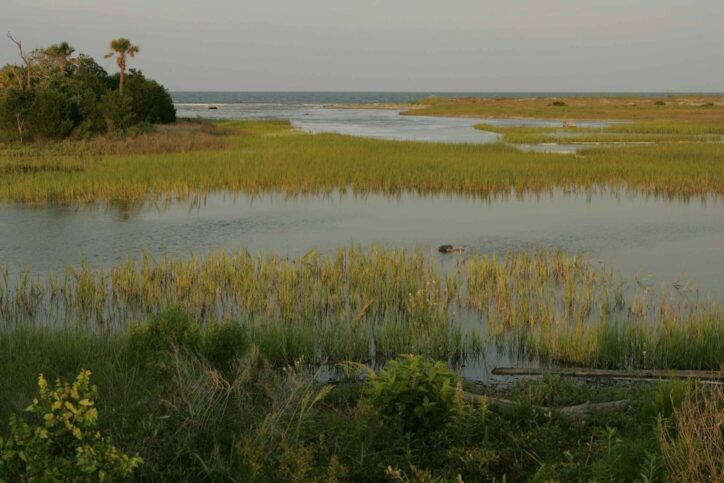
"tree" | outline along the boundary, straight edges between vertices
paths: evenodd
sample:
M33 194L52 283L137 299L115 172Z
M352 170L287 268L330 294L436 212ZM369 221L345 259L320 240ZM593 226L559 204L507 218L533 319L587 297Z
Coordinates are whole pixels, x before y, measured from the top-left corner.
M141 51L138 46L132 44L127 38L119 38L111 41L110 46L110 51L103 57L108 58L115 56L116 54L116 61L119 67L120 76L119 89L119 94L123 97L124 91L125 75L127 63L127 56L132 58Z
M61 74L65 74L69 58L76 50L65 41L61 42L61 43L52 45L45 49L45 53L56 61Z

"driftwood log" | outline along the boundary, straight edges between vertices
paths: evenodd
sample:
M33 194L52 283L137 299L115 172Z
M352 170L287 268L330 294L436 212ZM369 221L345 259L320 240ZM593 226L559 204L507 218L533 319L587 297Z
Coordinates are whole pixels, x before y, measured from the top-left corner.
M495 368L491 373L495 375L516 376L523 376L527 375L538 376L548 374L564 376L569 377L594 378L637 379L668 379L672 378L681 379L697 379L705 381L713 381L724 382L724 371L669 370L613 370L597 369L575 368Z
M607 410L624 410L631 406L632 400L618 400L608 402L596 403L586 402L582 404L557 408L538 407L540 410L557 412L572 419L582 419L596 411ZM506 399L495 398L463 392L463 400L472 404L487 404L503 406L514 406L519 404Z

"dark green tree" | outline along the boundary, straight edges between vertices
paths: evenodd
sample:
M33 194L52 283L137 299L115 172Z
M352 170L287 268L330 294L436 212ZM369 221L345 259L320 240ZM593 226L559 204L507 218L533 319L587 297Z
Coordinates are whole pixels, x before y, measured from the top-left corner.
M126 95L131 98L131 106L133 113L133 120L134 124L143 122L150 123L167 123L174 122L176 118L175 108L170 95L166 89L155 81L147 78L139 71L131 70L126 82Z

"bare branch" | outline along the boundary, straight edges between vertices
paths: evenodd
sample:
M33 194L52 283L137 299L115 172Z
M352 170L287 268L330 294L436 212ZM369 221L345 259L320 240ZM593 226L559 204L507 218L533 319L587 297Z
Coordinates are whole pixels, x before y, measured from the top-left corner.
M20 56L26 66L27 74L27 85L28 89L31 85L32 79L32 57L28 56L23 50L21 41L16 40L12 35L8 32L7 36L18 48Z

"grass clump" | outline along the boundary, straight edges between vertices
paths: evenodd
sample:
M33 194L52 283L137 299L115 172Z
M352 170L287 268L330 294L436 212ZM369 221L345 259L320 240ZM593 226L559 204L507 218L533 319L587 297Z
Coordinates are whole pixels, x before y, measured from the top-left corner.
M663 462L671 481L681 482L690 481L715 482L724 480L724 390L719 386L706 392L700 387L694 386L686 392L680 404L674 409L672 418L668 420L660 419L659 426L660 442Z

